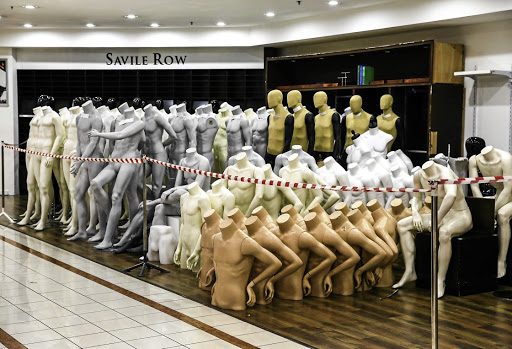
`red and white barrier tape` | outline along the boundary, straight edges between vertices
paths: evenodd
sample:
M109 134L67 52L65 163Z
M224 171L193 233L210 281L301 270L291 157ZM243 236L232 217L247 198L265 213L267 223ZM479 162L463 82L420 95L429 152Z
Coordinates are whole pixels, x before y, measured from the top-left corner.
M462 185L466 184L487 183L510 182L512 181L512 176L490 176L488 177L463 178L453 179L442 179L438 180L439 185L440 184L453 184Z

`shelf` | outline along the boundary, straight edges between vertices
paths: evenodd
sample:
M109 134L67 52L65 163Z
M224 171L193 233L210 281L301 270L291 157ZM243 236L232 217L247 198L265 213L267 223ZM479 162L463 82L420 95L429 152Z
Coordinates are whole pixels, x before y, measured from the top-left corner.
M508 84L511 89L512 87L512 71L496 70L477 70L473 71L464 71L454 72L454 76L463 77L467 77L473 79L473 80L480 76L504 76L508 78Z
M427 86L432 84L429 82L424 82L422 83L406 83L392 84L370 85L352 85L342 86L326 87L304 88L295 88L291 86L285 89L279 89L283 92L288 92L295 89L299 89L301 91L308 91L331 90L339 90L366 89L383 88L400 87L413 86L411 87L418 86Z

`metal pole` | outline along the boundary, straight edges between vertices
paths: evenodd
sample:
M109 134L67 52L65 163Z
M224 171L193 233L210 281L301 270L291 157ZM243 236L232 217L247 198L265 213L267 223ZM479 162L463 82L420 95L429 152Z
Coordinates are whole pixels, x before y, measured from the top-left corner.
M5 185L4 160L4 143L5 142L1 141L1 172L2 178L1 182L2 190L2 204L0 216L4 216L8 219L10 223L14 223L14 221L5 211Z
M146 201L147 197L146 176L146 163L144 162L142 163L143 169L143 259L145 264L147 261L148 246L147 223L147 208ZM143 276L144 270L145 268L143 267L140 272L139 276Z
M438 227L438 196L437 191L438 183L433 183L431 195L432 197L431 218L432 226L431 251L431 333L432 349L438 349L438 290L437 286L438 264L438 234L439 236Z

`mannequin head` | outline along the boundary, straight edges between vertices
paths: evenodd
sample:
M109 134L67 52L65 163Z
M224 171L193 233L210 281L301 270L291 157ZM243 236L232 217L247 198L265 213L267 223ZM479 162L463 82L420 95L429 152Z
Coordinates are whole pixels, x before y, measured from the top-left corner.
M164 108L164 104L162 99L157 99L154 104L155 107L159 110L165 109Z
M103 98L98 96L94 97L93 96L92 100L94 107L98 108L99 106L104 105Z
M392 108L393 102L393 98L390 94L386 94L382 96L380 100L380 109L384 111L384 110L388 110Z
M327 100L328 100L327 94L323 91L318 91L320 92L315 93L313 99L315 108L319 109L323 106L327 104Z
M90 100L81 105L85 113L91 116L92 116L96 115L96 111L93 104L91 100Z
M126 109L128 109L129 108L128 103L125 102L123 103L118 107L118 111L121 113L124 113Z
M268 101L268 105L270 108L274 108L283 103L283 95L281 91L279 90L273 90L268 93L268 98L267 96Z
M353 114L359 114L362 110L362 97L358 95L355 95L351 97L350 102L350 107Z
M220 108L220 104L218 100L211 100L209 104L211 105L213 113L217 114L218 113Z
M294 108L301 103L302 99L302 96L300 91L296 90L291 90L293 91L288 92L287 97L287 104L290 108Z
M119 103L118 102L116 98L112 97L111 97L107 99L106 106L111 110L117 108Z
M370 119L369 126L370 129L375 128L377 128L378 127L377 118L375 115L372 115Z
M465 142L465 146L467 154L468 159L469 158L474 155L478 155L486 146L486 144L485 140L479 137L469 137Z
M134 109L136 109L143 108L146 104L147 103L140 98L139 97L135 97L132 102L132 105Z
M48 106L52 108L53 109L55 102L54 98L51 96L46 95L42 95L38 98L37 102L37 106Z
M74 98L72 102L72 106L81 106L84 102L85 104L85 98L83 97L77 97L75 98Z

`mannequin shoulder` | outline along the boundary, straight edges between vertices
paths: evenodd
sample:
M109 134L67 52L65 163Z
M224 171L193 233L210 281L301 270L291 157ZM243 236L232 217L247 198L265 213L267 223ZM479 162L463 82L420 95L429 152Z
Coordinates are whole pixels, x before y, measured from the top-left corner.
M339 124L341 121L341 117L339 113L335 111L332 115L332 120L333 124Z

